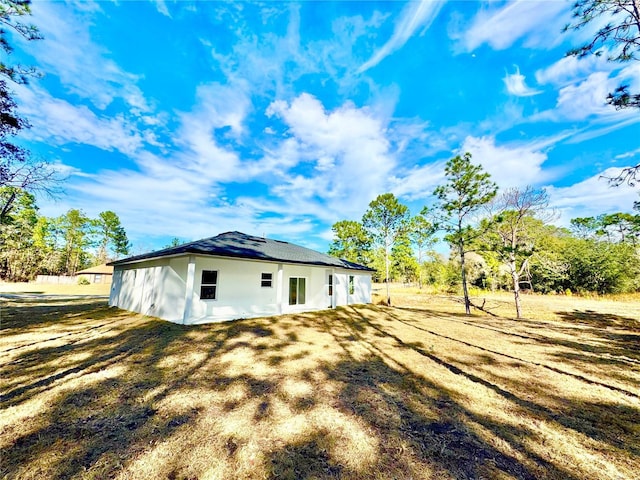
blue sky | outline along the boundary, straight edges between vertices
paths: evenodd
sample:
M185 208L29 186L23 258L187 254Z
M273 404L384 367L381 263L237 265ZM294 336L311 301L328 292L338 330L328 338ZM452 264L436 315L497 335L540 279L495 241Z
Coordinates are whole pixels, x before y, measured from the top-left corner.
M613 65L604 58L565 58L564 52L588 38L589 32L561 34L562 27L570 20L571 1L423 2L176 2L159 0L154 2L34 2L32 19L46 39L27 43L14 38L16 60L36 66L45 76L16 89L20 107L33 126L24 139L35 154L54 162L67 177L64 197L40 200L42 214L54 216L76 207L93 216L106 209L118 213L137 253L165 245L174 236L188 241L232 230L284 239L325 251L331 238L331 224L342 219L360 219L370 201L380 193L393 192L416 213L433 200L432 191L442 180L445 161L468 150L502 188L530 185L547 188L561 224L574 217L630 210L639 193L628 185L614 190L597 177L640 162L640 112L617 111L605 104L606 94L623 81L640 90L640 62Z

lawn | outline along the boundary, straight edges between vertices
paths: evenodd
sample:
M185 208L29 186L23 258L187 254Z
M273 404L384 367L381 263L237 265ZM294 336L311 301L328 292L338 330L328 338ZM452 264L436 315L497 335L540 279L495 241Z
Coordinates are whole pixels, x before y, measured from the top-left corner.
M507 296L485 302L495 316L483 313L465 317L455 299L409 291L394 295L394 307L355 306L314 313L186 327L107 307L102 298L44 298L8 299L2 303L0 351L2 358L0 436L1 459L0 477L14 479L83 478L154 479L299 479L308 478L383 479L633 479L640 473L640 302L556 297L525 297L527 320L512 320Z

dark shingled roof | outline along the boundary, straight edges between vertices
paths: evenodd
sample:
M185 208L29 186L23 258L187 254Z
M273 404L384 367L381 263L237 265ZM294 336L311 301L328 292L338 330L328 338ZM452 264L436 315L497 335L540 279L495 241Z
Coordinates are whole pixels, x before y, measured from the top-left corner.
M250 259L288 263L327 266L353 270L374 271L371 268L334 257L303 247L283 241L251 236L240 232L227 232L216 236L188 243L181 245L123 259L109 263L109 265L121 265L149 259L186 254L193 254Z

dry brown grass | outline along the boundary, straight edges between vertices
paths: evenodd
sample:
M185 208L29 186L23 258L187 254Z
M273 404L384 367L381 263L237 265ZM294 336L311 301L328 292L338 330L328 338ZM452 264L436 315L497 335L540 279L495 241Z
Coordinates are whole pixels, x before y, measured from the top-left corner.
M315 313L192 327L185 327L106 307L103 301L91 299L55 302L8 300L2 307L2 415L0 419L1 477L14 479L80 478L257 479L262 478L429 479L461 478L522 479L633 479L640 470L640 333L638 307L630 302L617 314L609 303L585 304L579 299L553 299L555 305L542 310L542 319L515 321L503 316L461 316L462 305L445 298L405 292L393 296L396 307L356 306Z

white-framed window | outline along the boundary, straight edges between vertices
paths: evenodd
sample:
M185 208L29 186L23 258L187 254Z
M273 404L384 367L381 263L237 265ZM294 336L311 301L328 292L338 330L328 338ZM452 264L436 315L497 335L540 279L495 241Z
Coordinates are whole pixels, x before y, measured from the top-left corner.
M289 277L289 305L301 305L305 304L306 300L306 279L302 277Z
M350 275L348 279L348 290L350 295L353 295L355 292L354 280L354 276Z
M261 287L272 287L273 285L273 273L262 273L261 276Z
M333 296L333 276L334 275L330 274L328 276L328 294L329 296Z
M218 271L212 270L203 270L201 276L200 299L203 300L213 300L217 299Z

